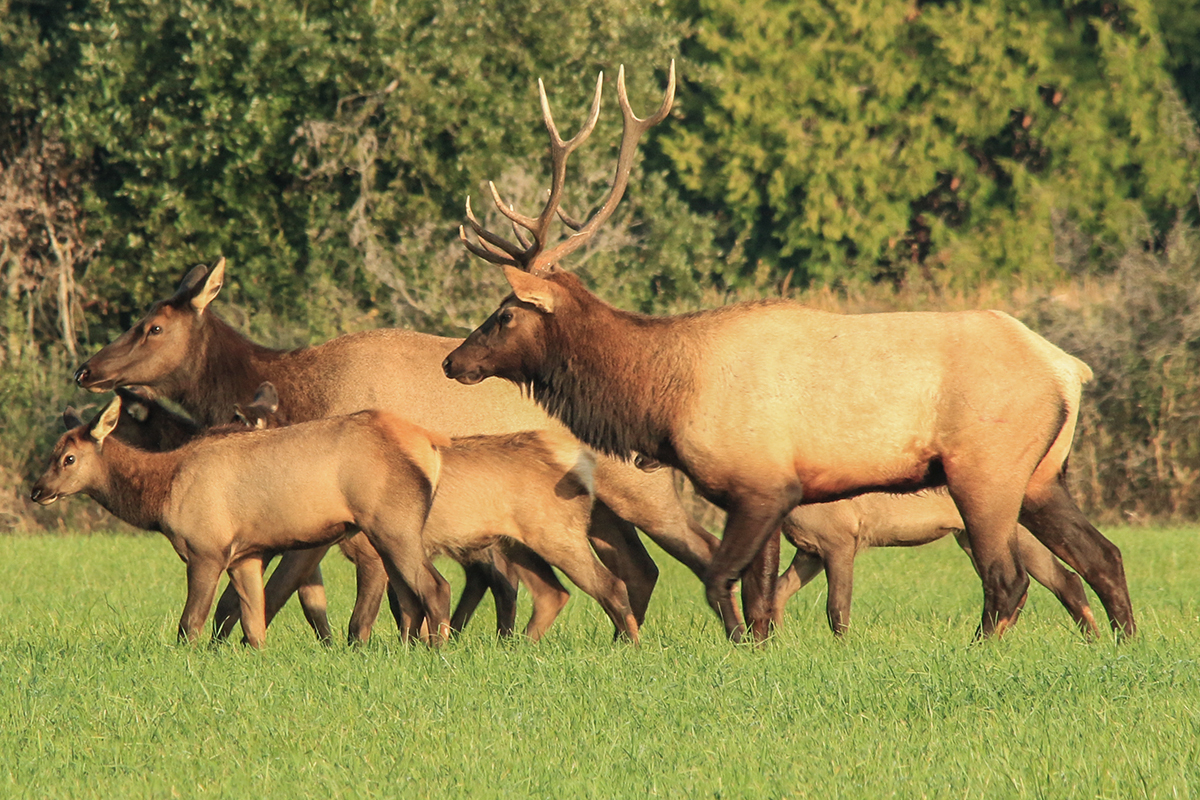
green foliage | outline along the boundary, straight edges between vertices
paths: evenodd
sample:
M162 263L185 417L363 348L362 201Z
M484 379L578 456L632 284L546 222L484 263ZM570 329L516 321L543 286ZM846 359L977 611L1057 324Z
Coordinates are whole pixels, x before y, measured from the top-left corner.
M1200 513L1200 428L1196 425L1200 418L1200 230L1180 224L1172 229L1162 250L1131 248L1119 261L1116 274L1101 296L1064 304L1049 297L1024 310L1022 315L1033 327L1092 366L1096 378L1085 388L1079 435L1072 462L1076 493L1088 508L1118 510L1131 519L1159 518L1192 519Z
M1001 641L969 645L980 610L978 578L954 543L871 551L856 561L854 625L844 641L835 641L825 626L823 581L805 589L790 603L783 628L766 648L734 647L725 642L697 580L680 565L654 550L663 572L638 649L611 642L611 626L595 602L577 592L543 642L497 642L487 608L456 641L436 652L399 646L382 619L371 644L361 650L317 645L293 603L270 628L266 650L175 646L175 624L183 602L184 568L162 537L0 536L8 586L0 600L0 792L8 797L254 796L261 797L529 796L550 797L1189 797L1200 793L1200 659L1197 530L1126 529L1111 532L1122 551L1142 630L1132 643L1083 642L1052 595L1034 585L1018 626ZM354 576L336 553L325 560L331 619L346 622Z
M1164 230L1192 200L1200 164L1200 142L1165 68L1166 51L1148 2L1131 2L1118 9L1032 0L1002 7L980 2L904 5L888 2L796 0L680 0L680 11L694 20L695 30L684 51L695 62L683 100L684 121L663 134L663 147L682 185L697 202L722 214L722 238L731 249L730 266L720 277L735 285L764 263L779 276L792 269L804 281L831 282L857 276L902 278L914 269L969 285L981 278L1016 275L1039 281L1059 275L1057 244L1062 237L1084 240L1094 260L1090 270L1104 269L1104 248L1123 244L1145 220Z

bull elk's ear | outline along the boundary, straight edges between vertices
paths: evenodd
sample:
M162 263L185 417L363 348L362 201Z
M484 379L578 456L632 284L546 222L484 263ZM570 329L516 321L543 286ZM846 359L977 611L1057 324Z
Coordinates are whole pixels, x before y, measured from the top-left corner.
M63 412L62 419L66 430L72 430L85 424L76 410L72 406L68 406Z
M550 314L554 312L557 287L548 281L514 267L505 265L504 269L506 278L513 290L516 297L523 302L529 303L545 313Z
M115 396L109 404L91 424L90 435L97 445L102 445L104 441L116 426L119 420L121 407L121 400L119 396Z
M258 387L252 401L252 405L263 409L266 413L273 414L278 410L279 404L279 397L275 386L269 381L265 381Z
M217 295L223 284L225 268L225 257L220 257L215 265L208 272L205 278L198 287L194 287L190 302L192 306L198 313L202 313Z

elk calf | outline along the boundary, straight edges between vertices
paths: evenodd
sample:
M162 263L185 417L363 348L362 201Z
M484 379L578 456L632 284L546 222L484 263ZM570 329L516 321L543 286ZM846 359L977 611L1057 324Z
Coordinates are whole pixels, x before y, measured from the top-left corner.
M153 453L139 450L110 435L118 423L122 400L118 396L89 424L69 418L70 430L57 442L49 466L32 488L31 499L45 506L66 495L84 492L130 525L163 532L187 566L188 597L178 630L181 640L195 640L209 612L221 572L227 570L239 596L246 643L261 648L265 634L262 564L265 552L327 545L361 529L382 557L391 580L428 616L434 642L448 634L449 587L433 568L421 547L421 534L442 465L439 447L447 442L390 413L367 411L276 429L203 437L170 452Z
M871 547L913 546L925 544L953 534L978 571L979 567L973 555L961 516L947 491L929 490L905 495L871 493L844 500L795 507L784 520L782 532L798 549L791 565L779 579L774 615L777 623L788 599L824 569L828 581L827 614L830 628L839 635L849 627L855 555ZM1017 526L1018 556L1032 578L1048 588L1061 602L1084 634L1092 638L1099 633L1079 577L1061 564L1024 526Z
M549 430L453 438L441 451L442 467L434 500L421 534L428 556L447 555L465 566L491 566L497 546L505 553L496 570L514 567L511 578L523 580L534 595L534 609L524 634L533 639L541 638L569 598L550 565L560 568L575 584L599 602L616 627L616 633L637 641L638 629L624 582L611 573L594 555L587 535L594 512L607 512L593 508L596 458L566 431ZM385 581L378 557L365 545L346 552L359 568L358 605L378 609ZM241 419L265 429L280 424L270 408L259 402L254 412L238 411ZM364 584L364 574L379 576L373 584ZM515 579L508 585L515 592ZM407 619L413 609L404 609Z

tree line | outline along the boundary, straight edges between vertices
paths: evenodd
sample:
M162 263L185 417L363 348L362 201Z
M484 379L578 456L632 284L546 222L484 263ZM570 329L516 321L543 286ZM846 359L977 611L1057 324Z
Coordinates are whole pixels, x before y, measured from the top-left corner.
M191 264L229 258L228 316L265 343L294 347L358 328L392 324L455 335L475 325L503 290L497 270L469 259L456 239L466 197L495 229L486 180L518 207L535 211L549 182L535 79L543 78L560 130L580 125L599 70L609 80L599 128L572 161L565 206L577 217L603 196L619 134L612 81L624 63L635 111L654 107L672 57L682 78L675 112L644 143L628 195L604 234L570 264L595 291L620 307L659 314L769 294L805 297L831 290L846 304L943 306L988 286L1002 287L1011 310L1097 368L1095 425L1110 426L1093 468L1076 463L1092 505L1144 504L1147 515L1200 513L1187 490L1200 468L1200 443L1188 438L1186 391L1199 341L1191 326L1199 201L1200 1L887 3L883 0L703 0L471 3L461 1L209 3L194 0L0 1L0 395L18 421L0 436L0 463L16 487L72 390L65 380L74 365L170 290ZM1056 288L1073 282L1083 305L1053 303ZM1117 489L1134 471L1141 492Z

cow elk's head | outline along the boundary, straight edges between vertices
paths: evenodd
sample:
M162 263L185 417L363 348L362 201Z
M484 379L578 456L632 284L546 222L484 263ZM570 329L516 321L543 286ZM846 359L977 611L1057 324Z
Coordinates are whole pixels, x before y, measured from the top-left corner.
M561 210L567 157L589 137L599 117L604 73L599 74L590 113L581 130L571 140L563 141L555 125L542 81L538 83L543 119L550 136L552 183L546 203L537 218L524 215L505 204L493 183L488 183L496 208L511 222L516 244L484 228L472 211L469 198L466 204L466 221L477 240L469 239L465 227L460 227L460 238L470 252L491 263L502 265L513 292L496 311L443 361L445 375L469 385L495 375L518 383L527 383L545 356L545 325L554 314L570 315L574 288L583 289L573 277L557 272L560 261L586 243L612 214L627 187L637 144L646 130L665 119L672 107L676 82L672 60L664 99L653 116L640 120L630 108L622 66L618 71L617 92L623 119L623 131L616 171L609 193L596 212L585 222L577 221ZM567 238L548 248L549 228L556 215L574 232Z
M76 370L75 378L77 385L94 392L108 391L117 386L136 385L160 386L186 362L193 350L198 331L209 305L218 293L224 281L225 259L221 257L212 268L202 265L192 268L172 297L154 304L149 313L118 338L103 348Z
M56 444L48 466L31 490L30 499L42 505L49 505L59 498L87 490L103 480L103 468L100 462L100 453L106 439L116 426L121 416L121 398L115 397L107 407L89 423L84 423L72 407L63 412L63 421L68 430Z

